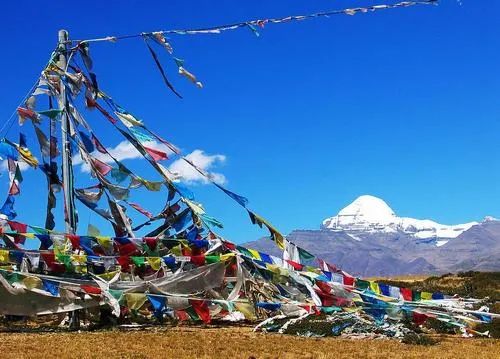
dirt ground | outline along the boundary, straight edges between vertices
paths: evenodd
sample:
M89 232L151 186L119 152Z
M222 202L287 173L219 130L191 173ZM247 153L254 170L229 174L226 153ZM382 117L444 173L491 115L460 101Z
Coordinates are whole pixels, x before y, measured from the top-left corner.
M395 340L355 340L331 338L325 339L304 338L274 334L253 333L251 327L207 328L184 327L164 328L157 327L144 330L112 330L108 331L71 333L65 332L25 333L0 333L1 358L50 358L54 357L73 358L243 358L400 358L500 358L500 340L486 339L471 339L440 337L440 343L433 346L415 346L402 344Z

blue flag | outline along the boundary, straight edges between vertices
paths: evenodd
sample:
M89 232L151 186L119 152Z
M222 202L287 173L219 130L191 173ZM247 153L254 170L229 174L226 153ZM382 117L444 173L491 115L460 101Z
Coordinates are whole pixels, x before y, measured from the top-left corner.
M153 307L154 311L154 315L159 318L164 311L166 306L166 298L161 296L157 296L147 295L147 297Z
M42 279L43 289L48 292L49 292L54 296L58 296L59 294L59 283L50 280Z
M14 219L17 215L16 211L14 210L14 206L15 200L14 196L10 195L11 196L8 196L5 202L1 208L0 209L0 213L4 214L10 220Z

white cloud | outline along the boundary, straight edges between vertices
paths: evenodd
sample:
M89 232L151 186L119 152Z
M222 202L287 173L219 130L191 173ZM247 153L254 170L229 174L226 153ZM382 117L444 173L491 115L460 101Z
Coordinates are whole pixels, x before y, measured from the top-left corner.
M121 161L134 159L138 159L143 157L139 152L130 142L126 141L122 141L116 147L107 148L108 151L116 160ZM156 142L153 141L144 143L147 147L159 150L167 153L167 155L171 155L173 153L168 147L163 144ZM90 173L90 168L88 164L84 163L80 155L75 155L73 158L73 165L81 165L81 171L86 173ZM103 162L108 163L112 163L113 161L107 154L103 154L95 150L92 154L93 157Z
M222 164L226 161L226 156L218 154L214 155L208 155L204 153L204 151L197 149L192 152L185 157L192 162L198 167L211 175L214 181L219 184L223 184L227 181L223 174L211 171L215 166ZM173 173L178 175L181 179L183 181L190 183L208 183L208 180L197 171L188 163L181 159L178 159L169 166L169 170Z
M0 163L0 172L8 172L8 161L6 160L2 160ZM18 164L21 171L24 171L30 168L30 167L27 163L20 161L19 160Z
M212 172L213 168L225 162L226 157L220 154L208 155L202 150L197 149L185 156L188 159L201 169L211 175L214 181L219 184L223 184L227 181L224 175L216 172ZM176 159L167 169L174 174L180 181L193 184L198 183L206 184L209 181L182 159ZM122 141L116 146L108 149L109 153L119 161L139 159L143 157L129 141ZM156 142L149 142L144 144L151 148L166 152L170 157L173 153L166 145ZM86 173L90 172L89 166L81 159L80 155L76 155L73 159L73 165L81 165L81 171ZM96 151L92 155L92 156L106 163L112 163L112 160L106 155Z

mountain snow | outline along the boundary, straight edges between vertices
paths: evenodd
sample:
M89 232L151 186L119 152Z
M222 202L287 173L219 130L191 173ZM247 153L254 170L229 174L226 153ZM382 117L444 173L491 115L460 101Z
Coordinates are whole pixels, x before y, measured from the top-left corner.
M359 197L353 202L339 212L336 216L325 219L322 223L322 229L337 231L362 232L384 232L388 233L401 232L412 235L417 239L440 238L435 242L436 246L441 246L447 243L449 239L455 238L465 231L478 224L478 222L472 222L456 225L446 225L440 224L431 220L425 220L403 217L398 217L394 211L382 199L369 195L364 195Z

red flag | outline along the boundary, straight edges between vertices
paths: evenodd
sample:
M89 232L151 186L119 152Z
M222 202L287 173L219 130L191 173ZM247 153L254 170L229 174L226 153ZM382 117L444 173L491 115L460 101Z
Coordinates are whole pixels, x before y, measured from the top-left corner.
M174 312L177 318L181 321L187 321L189 319L189 315L183 310L175 310Z
M343 274L343 284L347 286L354 286L354 282L355 278L347 275L345 273L341 273Z
M191 256L191 262L197 266L203 266L205 263L205 256L203 255L194 255L196 256Z
M287 263L291 265L294 269L300 271L302 270L304 266L302 264L295 262L291 260L286 260Z
M28 118L36 122L38 122L40 117L41 116L34 111L30 109L26 108L18 107L17 110L17 112L20 118L20 122L22 118L22 120L21 125L27 117Z
M100 295L101 293L101 289L98 287L93 286L89 285L81 285L81 289L87 293L87 294L96 295Z
M26 233L28 225L19 222L13 221L8 221L8 223L11 229L19 233ZM14 236L14 242L17 244L22 243L20 244L24 244L26 238L27 237L19 235Z
M106 149L95 136L94 134L91 134L91 139L94 145L98 152L105 154L107 154L107 150Z
M96 170L103 176L106 176L112 169L112 167L104 162L99 160L95 158L93 158L92 161Z
M209 324L211 321L210 312L208 306L208 302L203 300L189 300L190 303L193 308L203 322Z
M318 264L319 262L320 267L322 270L334 273L338 271L335 265L333 265L324 261L324 260L317 258Z
M232 243L227 241L223 241L224 246L228 249L233 251L236 250L236 245Z
M144 209L139 205L135 203L129 202L127 202L130 206L142 214L149 218L151 218L154 216L150 212Z
M8 195L16 195L20 193L20 189L18 184L16 180L15 180L13 181L12 182L9 191Z
M43 260L49 269L51 269L54 267L55 263L55 256L53 252L52 251L50 252L41 252L40 254Z
M168 157L166 153L155 149L144 146L143 146L144 148L148 153L155 161L159 161L168 159Z
M150 237L144 237L143 239L145 243L150 249L151 251L155 251L158 243L158 238Z
M332 289L330 285L329 284L325 282L320 280L316 280L315 283L318 288L323 292L329 294L331 294Z
M130 269L130 257L128 256L120 256L122 257L118 257L117 260L118 263L121 267L121 271L124 272L128 272Z
M129 243L121 244L115 241L119 254L123 256L129 256L133 255L138 254L138 250L135 244L130 242Z
M408 288L400 288L400 292L404 299L404 300L408 301L412 301L412 290Z
M424 324L428 317L427 315L423 313L419 313L414 311L413 314L413 320L415 324L419 326L420 325Z
M78 235L66 234L66 236L70 241L72 245L72 249L80 249L80 236Z

